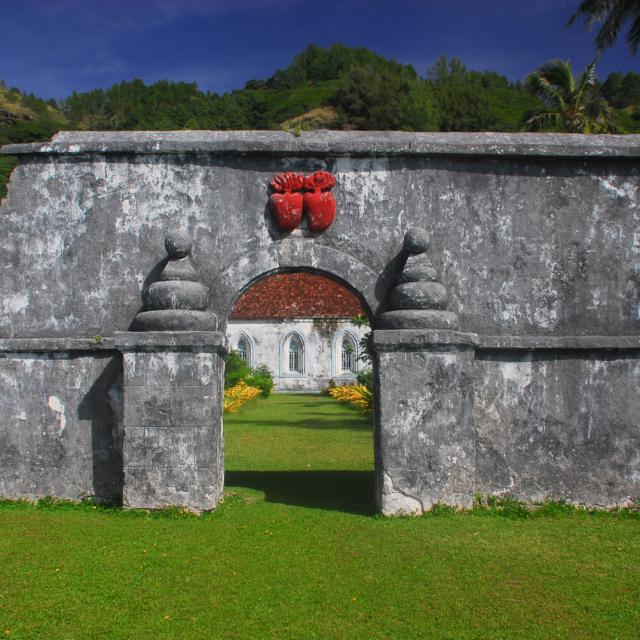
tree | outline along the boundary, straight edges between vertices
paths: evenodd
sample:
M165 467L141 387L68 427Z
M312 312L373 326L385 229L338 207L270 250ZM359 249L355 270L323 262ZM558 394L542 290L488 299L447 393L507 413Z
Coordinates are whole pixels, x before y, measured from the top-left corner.
M616 107L624 106L623 103L622 91L624 79L624 74L620 72L614 72L610 74L602 85L601 90L603 97L612 105Z
M454 58L447 62L447 57L441 56L434 65L427 70L427 75L434 89L440 113L440 117L438 129L442 131L480 131L490 129L495 124L486 83L497 82L498 75L484 77L484 74L468 71L464 64L458 59Z
M630 72L626 74L622 83L621 92L621 97L625 106L635 105L640 107L640 74Z
M631 22L626 38L629 44L632 55L635 55L640 44L640 0L583 0L575 13L569 20L569 25L582 18L590 30L597 23L602 23L595 41L597 49L601 51L613 45L617 38L620 30L627 22Z
M596 89L595 60L589 64L578 80L572 74L570 62L555 60L547 63L528 77L525 85L528 91L540 99L545 104L544 109L535 113L525 121L525 129L532 130L578 133L609 133L618 131L618 126L611 120L611 110L607 102Z
M434 104L431 87L425 82L402 71L394 72L390 68L380 69L369 66L355 66L345 76L341 86L335 95L334 103L359 130L397 130L428 131L437 129L437 111Z

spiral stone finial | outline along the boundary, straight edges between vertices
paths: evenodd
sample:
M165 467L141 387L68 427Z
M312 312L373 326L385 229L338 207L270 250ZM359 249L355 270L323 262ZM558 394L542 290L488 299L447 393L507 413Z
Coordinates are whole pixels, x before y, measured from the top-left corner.
M430 236L426 230L417 228L407 232L404 239L404 251L409 254L396 284L391 290L389 296L390 310L380 315L377 325L381 329L444 329L457 330L459 326L458 316L454 313L446 310L448 299L448 291L438 280L438 274L426 254L430 244Z
M190 254L193 244L189 235L182 231L172 231L166 236L165 245L167 253L167 263L156 281L149 287L145 310L137 315L133 328L138 331L212 331L217 329L217 317L207 310L209 301L209 292L207 287L200 282Z

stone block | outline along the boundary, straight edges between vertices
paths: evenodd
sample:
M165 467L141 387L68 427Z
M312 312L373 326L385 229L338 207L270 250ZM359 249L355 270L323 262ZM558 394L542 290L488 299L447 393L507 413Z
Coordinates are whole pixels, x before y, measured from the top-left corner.
M157 469L185 469L212 468L216 466L222 446L221 429L206 427L125 427L123 447L123 465L126 473L128 469L136 468Z
M174 427L189 426L214 426L221 404L221 394L218 385L211 385L205 386L125 386L124 426Z
M124 354L123 368L127 386L198 386L205 387L213 384L214 379L219 380L221 375L220 369L222 361L217 354L202 352L193 352L162 351L158 352L129 352Z
M48 495L71 500L93 495L98 501L119 501L122 484L121 366L119 354L112 352L85 352L81 354L60 351L51 353L0 353L0 497L37 499Z
M123 505L127 508L155 509L172 506L179 506L194 512L214 510L222 496L222 478L218 468L160 468L150 469L138 467L128 467L125 472L125 482L123 494Z

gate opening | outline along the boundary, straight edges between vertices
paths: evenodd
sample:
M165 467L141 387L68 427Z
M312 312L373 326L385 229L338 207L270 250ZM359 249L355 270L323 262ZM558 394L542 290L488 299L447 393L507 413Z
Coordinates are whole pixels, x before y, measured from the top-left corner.
M264 493L266 500L303 506L374 513L373 396L373 363L368 354L367 339L370 329L369 312L357 294L342 283L321 273L305 271L286 271L262 277L240 293L229 315L227 335L232 352L226 362L225 387L225 484L228 490L244 488Z

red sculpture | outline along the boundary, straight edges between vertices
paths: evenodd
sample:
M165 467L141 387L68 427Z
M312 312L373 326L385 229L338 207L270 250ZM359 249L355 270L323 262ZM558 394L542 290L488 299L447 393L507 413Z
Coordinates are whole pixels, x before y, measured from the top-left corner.
M270 208L273 214L278 228L282 231L291 231L297 227L301 221L303 208L303 196L301 191L304 186L305 179L303 175L292 172L286 172L275 176L270 182L271 186L275 192L270 197L269 202Z
M335 217L336 209L335 199L330 190L335 184L335 177L327 171L318 171L305 178L303 175L292 172L286 172L277 175L269 182L274 192L270 197L269 204L279 231L291 231L299 225L302 219L303 209L308 217L308 227L310 231L317 233L326 230L332 223ZM302 189L306 191L303 196Z
M304 195L304 210L308 217L308 223L309 229L313 232L320 232L326 230L332 223L334 219L336 211L336 202L334 197L330 190L334 185L336 181L334 176L330 173L326 171L318 171L313 174L305 178L304 186L307 191Z

